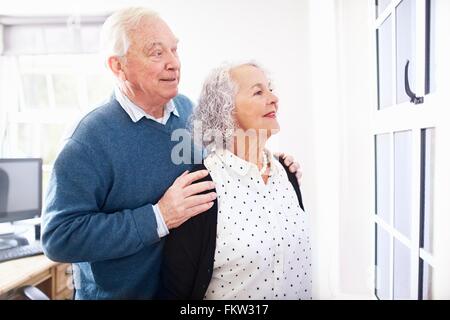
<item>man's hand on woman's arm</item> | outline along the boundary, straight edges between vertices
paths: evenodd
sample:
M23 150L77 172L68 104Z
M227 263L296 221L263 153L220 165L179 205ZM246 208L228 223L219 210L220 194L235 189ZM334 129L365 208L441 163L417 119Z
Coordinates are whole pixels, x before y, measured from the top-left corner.
M217 196L215 192L211 192L206 194L199 194L201 193L215 188L213 181L207 181L196 183L192 183L207 176L209 171L205 170L201 170L191 173L185 172L177 178L169 189L165 193L158 203L158 206L165 223L168 229L176 228L186 221L190 218L196 215L206 211L213 206L214 201Z
M275 153L274 155L280 159L282 159L285 165L288 167L290 172L295 173L296 176L298 181L298 184L301 185L302 171L299 163L297 161L296 162L292 156L284 153Z

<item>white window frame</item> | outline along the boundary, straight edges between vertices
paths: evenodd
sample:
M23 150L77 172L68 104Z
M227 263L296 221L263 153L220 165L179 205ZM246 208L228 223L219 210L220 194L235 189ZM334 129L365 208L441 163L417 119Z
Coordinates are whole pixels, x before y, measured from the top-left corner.
M397 89L396 32L397 27L395 10L402 0L392 0L386 9L377 17L374 9L373 40L376 44L376 31L390 15L392 21L392 93L392 106L379 110L376 104L372 111L372 126L371 130L372 142L376 135L388 133L390 137L390 155L391 159L390 186L390 192L394 193L394 132L412 130L412 151L413 157L412 161L411 208L411 239L404 236L394 228L394 197L390 196L390 220L389 225L374 212L374 223L383 228L390 236L390 273L389 277L390 299L394 298L394 239L398 240L409 249L411 258L410 289L410 299L417 299L419 290L419 258L432 267L436 267L434 255L420 248L420 188L421 178L420 173L421 129L430 128L435 128L435 149L443 147L443 144L439 144L439 134L440 118L445 117L445 113L439 102L443 101L439 92L433 92L425 96L425 52L426 52L425 31L426 18L425 14L426 0L416 0L416 12L417 16L416 23L416 88L411 88L420 97L426 96L423 104L415 106L409 102L396 104ZM436 232L437 225L432 225L430 232ZM435 167L434 174L438 174L439 168ZM432 213L434 222L434 216L439 213L435 211ZM376 166L375 157L371 158L375 160L372 167ZM433 194L432 203L436 201ZM375 197L372 207L375 208ZM378 75L378 71L376 70L374 74ZM379 96L377 91L375 97ZM373 151L376 146L374 142ZM377 62L373 64L377 67Z

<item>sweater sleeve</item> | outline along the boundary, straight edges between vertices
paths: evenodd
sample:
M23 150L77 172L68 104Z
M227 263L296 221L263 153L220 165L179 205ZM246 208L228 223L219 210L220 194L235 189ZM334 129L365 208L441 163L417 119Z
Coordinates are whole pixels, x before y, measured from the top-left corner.
M151 203L135 208L131 208L115 212L102 212L100 209L107 197L113 176L109 163L86 146L70 138L55 162L46 198L46 208L43 215L42 243L45 254L52 260L66 262L92 262L123 257L134 254L144 247L159 241L156 218Z

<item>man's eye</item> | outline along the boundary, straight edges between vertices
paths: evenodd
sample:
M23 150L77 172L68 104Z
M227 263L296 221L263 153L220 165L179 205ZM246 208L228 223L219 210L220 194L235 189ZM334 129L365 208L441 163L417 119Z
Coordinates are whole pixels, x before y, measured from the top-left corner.
M162 50L159 50L155 51L150 55L158 57L162 55L163 54Z
M254 93L255 97L257 95L262 95L263 91L262 93L262 90L259 90Z

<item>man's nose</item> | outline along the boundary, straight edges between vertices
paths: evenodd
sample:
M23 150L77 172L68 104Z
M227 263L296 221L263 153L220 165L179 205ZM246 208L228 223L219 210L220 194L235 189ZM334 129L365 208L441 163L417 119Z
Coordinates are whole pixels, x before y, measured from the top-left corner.
M166 67L170 70L178 70L180 67L180 63L179 59L177 55L171 52L170 51Z

